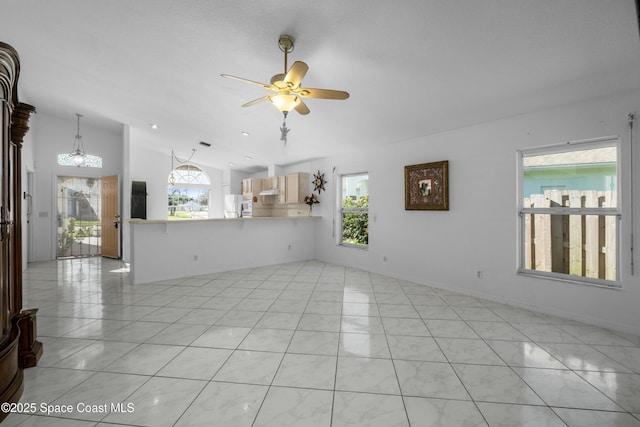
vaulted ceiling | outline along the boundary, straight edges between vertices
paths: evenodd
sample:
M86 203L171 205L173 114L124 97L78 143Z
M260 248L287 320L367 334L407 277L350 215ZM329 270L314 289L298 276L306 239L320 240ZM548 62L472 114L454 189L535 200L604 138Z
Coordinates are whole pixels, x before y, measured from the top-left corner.
M223 169L231 162L239 169L253 170L381 146L460 127L640 87L640 41L635 0L353 0L293 1L271 0L119 0L99 1L73 0L0 0L0 40L16 47L22 59L21 90L25 100L45 112L74 120L76 111L84 114L87 120L106 126L131 125L138 143L168 153L172 148L186 156L197 147L196 161ZM283 55L276 42L282 33L295 37L295 48L288 59L305 61L310 67L303 86L347 90L351 96L347 101L308 99L309 115L290 114L287 123L290 130L286 148L280 140L281 113L267 102L243 109L241 104L267 94L263 89L219 77L222 72L268 83L272 75L283 71ZM197 145L200 140L211 144L210 149ZM160 127L154 131L149 126L152 122Z

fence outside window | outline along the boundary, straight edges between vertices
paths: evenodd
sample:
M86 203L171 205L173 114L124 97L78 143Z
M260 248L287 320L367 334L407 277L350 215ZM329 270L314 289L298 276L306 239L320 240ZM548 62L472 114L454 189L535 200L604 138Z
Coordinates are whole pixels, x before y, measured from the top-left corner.
M618 186L619 166L619 140L615 138L602 138L595 140L575 142L552 147L521 151L519 156L520 186L519 209L521 222L520 272L530 274L608 286L618 286L619 276L619 222L621 217Z

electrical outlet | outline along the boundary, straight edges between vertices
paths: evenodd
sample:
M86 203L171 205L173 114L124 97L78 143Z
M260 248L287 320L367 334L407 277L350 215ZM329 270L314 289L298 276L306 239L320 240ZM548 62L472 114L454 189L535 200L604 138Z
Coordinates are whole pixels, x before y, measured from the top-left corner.
M193 260L196 261L198 261L198 257L199 258L197 254L194 254L193 256Z
M290 243L288 246L288 247L289 252L292 248L292 246Z
M383 262L386 262L387 261L387 257L385 254L383 257Z
M476 270L476 278L482 280L484 278L484 274L483 270Z

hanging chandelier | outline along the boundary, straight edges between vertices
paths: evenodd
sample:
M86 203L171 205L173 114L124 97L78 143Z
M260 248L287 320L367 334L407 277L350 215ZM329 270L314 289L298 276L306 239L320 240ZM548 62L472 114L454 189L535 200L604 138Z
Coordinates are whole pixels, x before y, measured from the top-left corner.
M180 164L188 163L193 157L195 154L197 150L192 148L192 152L190 156L186 159L182 159L178 158L173 149L171 151L171 170L170 175L168 181L169 186L172 187L175 185L176 179L175 174L174 159Z
M84 149L82 138L80 134L80 118L83 117L81 114L76 113L77 119L77 133L74 142L73 149L70 155L75 165L78 167L84 166L86 162L86 157L87 155Z

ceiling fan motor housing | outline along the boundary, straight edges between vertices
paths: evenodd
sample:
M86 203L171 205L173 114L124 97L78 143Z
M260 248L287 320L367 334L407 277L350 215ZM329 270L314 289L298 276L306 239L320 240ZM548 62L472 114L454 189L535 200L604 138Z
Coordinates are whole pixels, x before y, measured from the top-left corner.
M280 73L273 76L270 81L271 84L276 86L278 87L282 85L283 82L284 84L285 75L284 73ZM287 87L283 87L283 89L285 88Z

